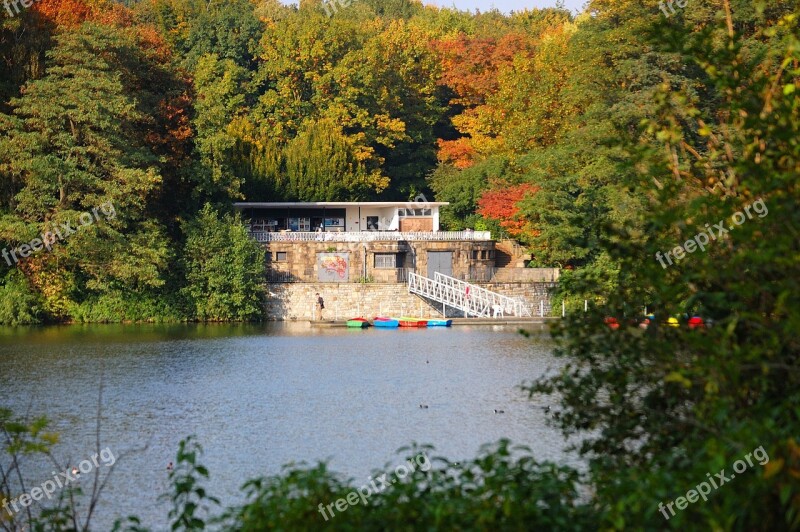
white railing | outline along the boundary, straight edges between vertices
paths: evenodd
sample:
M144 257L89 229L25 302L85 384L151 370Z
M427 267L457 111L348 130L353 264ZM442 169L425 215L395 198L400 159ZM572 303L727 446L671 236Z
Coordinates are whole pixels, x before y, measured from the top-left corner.
M411 272L408 277L408 291L462 311L465 316L493 317L495 308L502 309L503 315L512 315L518 317L531 317L531 313L524 301L499 294L469 283L435 272L434 280Z
M311 242L315 241L322 242L365 242L388 241L488 241L492 239L490 231L426 232L403 232L381 231L347 232L252 232L249 233L257 242Z

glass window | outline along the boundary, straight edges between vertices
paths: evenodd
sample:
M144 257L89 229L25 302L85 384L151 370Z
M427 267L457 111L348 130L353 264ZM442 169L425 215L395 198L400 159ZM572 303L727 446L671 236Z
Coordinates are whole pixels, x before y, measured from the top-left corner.
M432 216L432 208L417 208L419 209L411 208L406 209L404 208L398 208L398 215L401 217L428 217Z
M376 253L374 256L374 267L377 269L392 269L397 268L398 260L398 255L391 253Z
M287 252L276 252L275 254L275 258L276 262L286 262L287 260Z

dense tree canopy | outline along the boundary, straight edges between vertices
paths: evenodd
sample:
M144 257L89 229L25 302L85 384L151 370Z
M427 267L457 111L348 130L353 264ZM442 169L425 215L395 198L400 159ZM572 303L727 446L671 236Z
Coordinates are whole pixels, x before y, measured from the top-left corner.
M151 251L108 249L104 259L80 250L81 238L69 243L75 268L59 261L64 286L45 299L57 316L69 316L68 307L111 290L138 290L166 285L177 295L181 281L171 274L185 237L182 226L208 201L225 210L234 200L342 200L407 199L421 192L452 204L441 214L445 228L488 228L516 238L532 249L535 265L567 267L564 286L577 293L569 278L597 274L611 287L618 266L599 245L606 226L632 223L649 202L646 191L631 181L634 168L620 164L633 156L621 137L636 142L654 141L654 133L639 126L658 114L664 86L693 98L698 113L718 114L719 98L709 89L707 68L681 59L681 50L664 45L686 37L652 28L680 24L684 34L699 37L722 20L718 9L696 6L666 17L655 2L594 2L577 18L560 9L527 10L506 16L495 11L479 14L427 7L411 0L387 3L360 0L329 14L318 0L287 7L276 0L249 1L151 0L121 4L103 0L41 0L15 17L0 11L0 91L2 239L12 247L28 240L50 220L62 220L110 199L124 212L115 223L95 229L155 244ZM767 53L763 27L791 10L791 2L732 3L733 26L749 59ZM26 278L33 293L41 292L56 252L26 262ZM705 152L714 146L689 144L673 148L676 157L685 151L715 169L721 161L705 161ZM707 184L697 182L693 193L704 195ZM112 254L128 266L114 269ZM726 181L712 171L706 180Z
M566 120L580 109L580 99L565 98L569 64L560 61L578 27L566 10L529 10L506 17L497 12L478 14L426 7L413 0L387 2L358 1L329 13L319 0L288 7L275 0L250 1L150 0L116 3L109 0L39 0L13 17L0 11L0 242L10 251L104 203L113 204L119 215L76 233L46 253L35 253L19 264L0 264L10 289L28 291L44 310L2 320L12 322L46 319L162 319L256 315L235 311L200 312L195 303L201 296L186 287L187 232L205 203L227 211L234 200L339 200L408 199L421 193L454 203L442 221L451 227L511 228L501 213L513 213L514 235L529 243L522 203L529 195L504 195L495 189L509 183L523 191L545 188L528 184L522 159L531 149L553 145L569 131ZM209 225L210 213L196 222Z

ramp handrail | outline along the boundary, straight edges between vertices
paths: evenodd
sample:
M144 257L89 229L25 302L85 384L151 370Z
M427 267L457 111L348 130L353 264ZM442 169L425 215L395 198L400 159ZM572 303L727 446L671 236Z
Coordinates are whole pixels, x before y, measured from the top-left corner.
M519 317L531 316L529 309L522 300L509 297L443 274L434 272L434 280L415 273L409 273L408 282L408 289L410 293L414 293L462 311L466 316L491 317L495 306L502 308L504 314L509 314Z

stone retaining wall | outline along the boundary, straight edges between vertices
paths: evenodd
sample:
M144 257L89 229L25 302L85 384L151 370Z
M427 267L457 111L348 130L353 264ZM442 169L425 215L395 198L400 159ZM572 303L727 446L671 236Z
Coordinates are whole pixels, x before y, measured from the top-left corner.
M441 306L437 304L436 308L418 296L408 293L406 284L306 283L272 283L267 285L268 292L267 305L268 319L280 321L293 320L313 320L316 300L315 293L319 293L324 299L326 308L322 317L327 320L342 320L359 316L370 318L381 315L425 317L427 318L442 317ZM544 316L550 315L550 298L548 292L554 284L550 283L487 283L480 286L510 297L522 297L531 308L534 316L539 316L540 301L544 301ZM453 309L448 309L448 317L459 316Z

